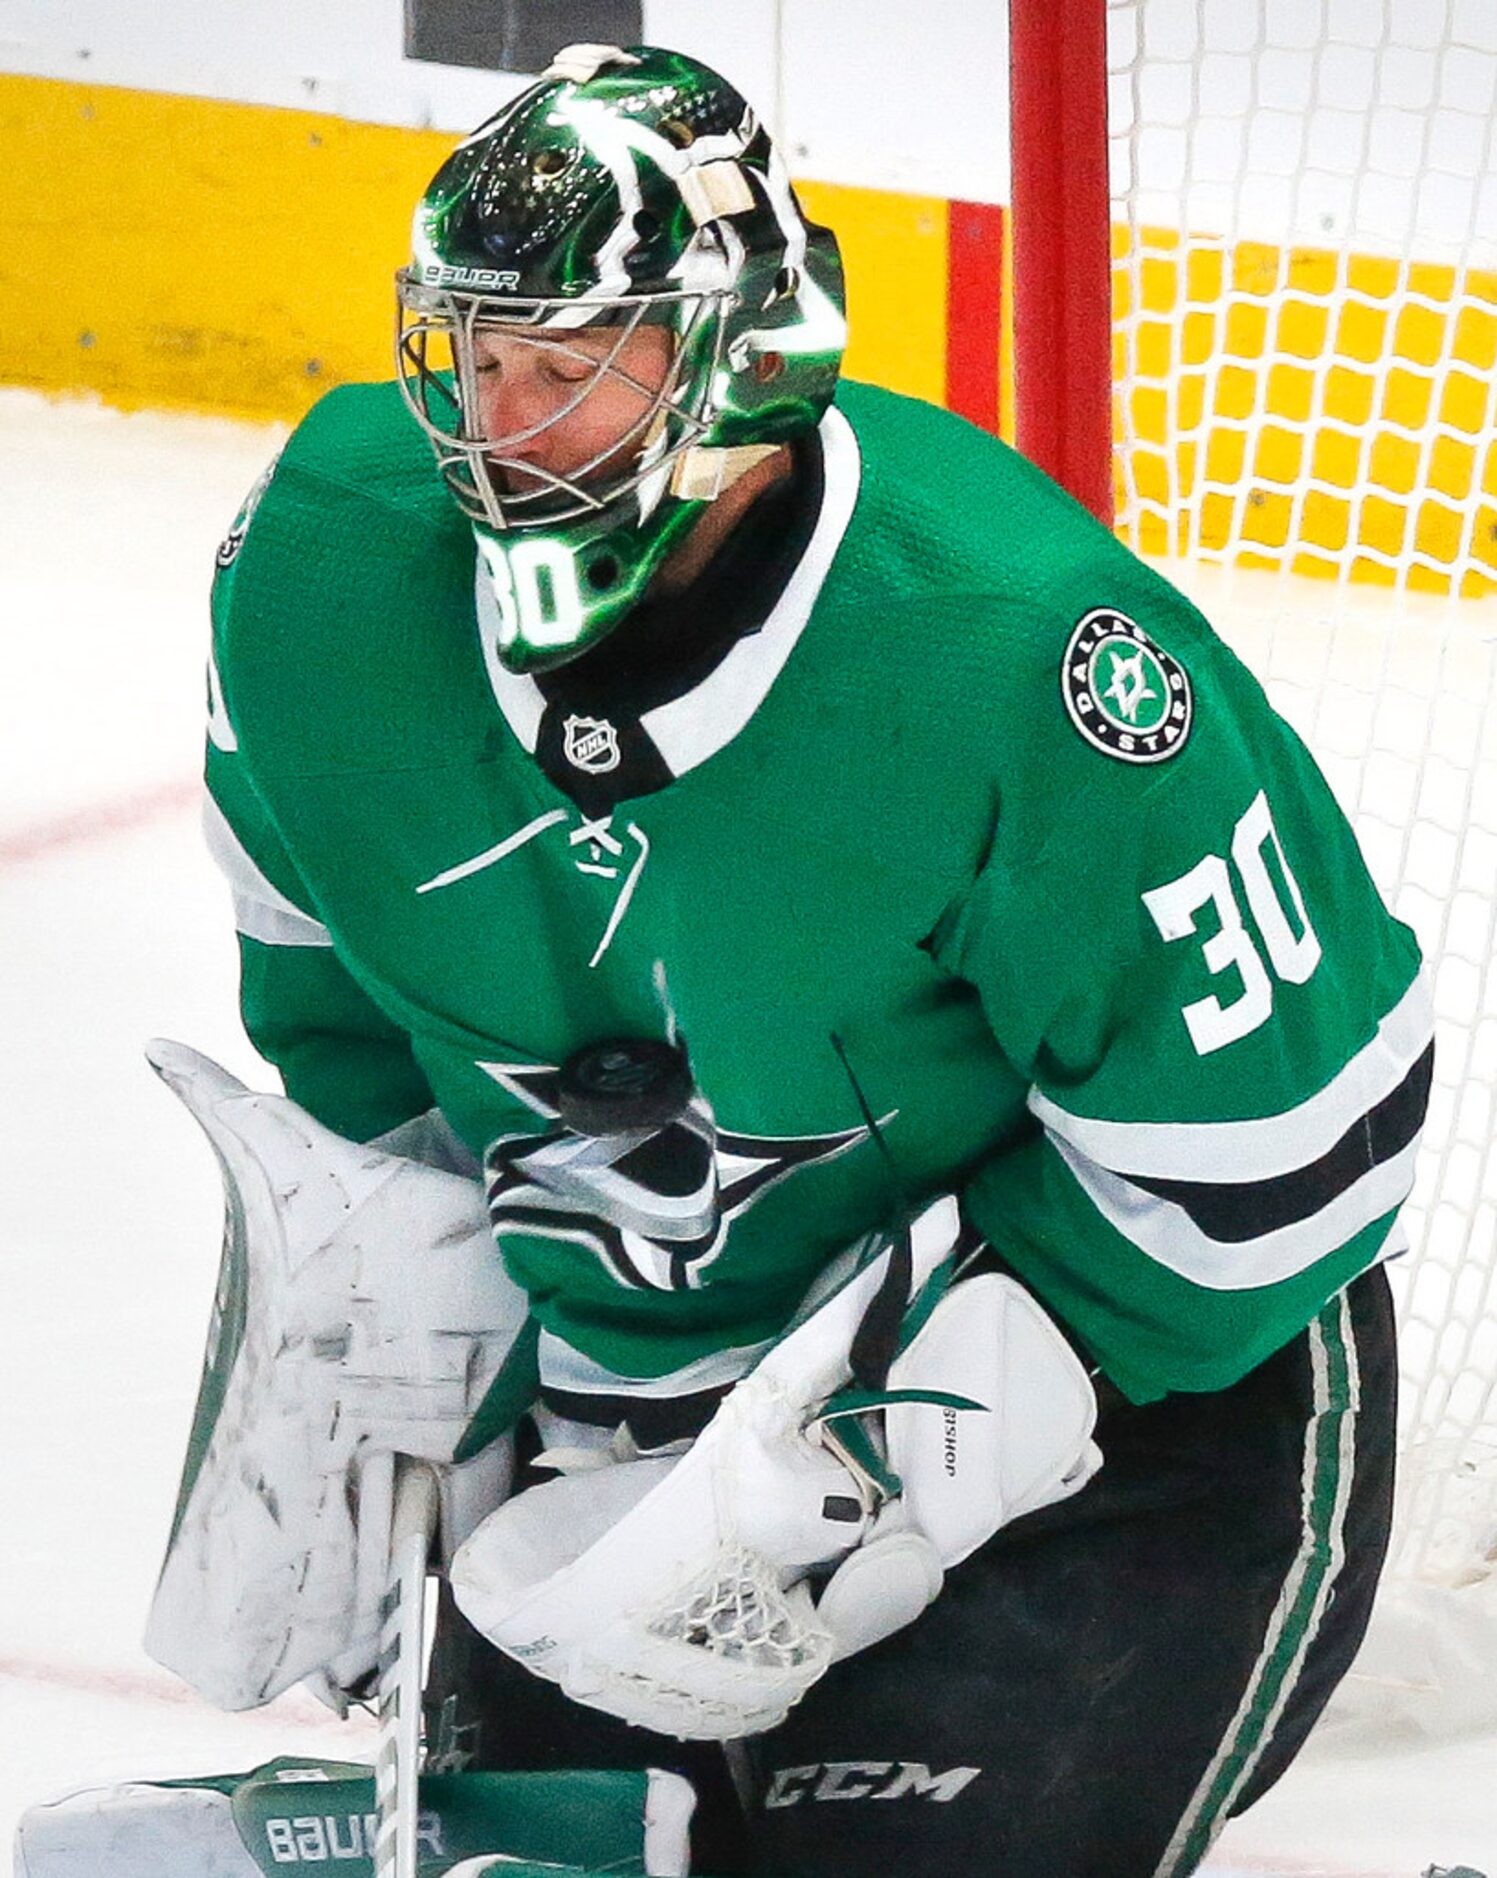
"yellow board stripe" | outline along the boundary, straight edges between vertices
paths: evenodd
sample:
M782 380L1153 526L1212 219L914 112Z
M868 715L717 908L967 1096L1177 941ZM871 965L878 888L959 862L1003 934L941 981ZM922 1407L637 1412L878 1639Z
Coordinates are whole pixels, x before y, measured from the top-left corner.
M847 375L939 404L945 396L948 203L940 198L797 180L796 191L808 216L835 229L847 271L850 339L846 360Z
M0 74L0 380L52 390L91 389L118 405L192 408L294 420L328 384L391 375L392 273L405 257L411 209L454 138L299 111ZM1337 263L1329 253L1242 243L1231 253L1145 230L1136 330L1140 364L1161 380L1132 394L1137 484L1162 507L1143 519L1138 545L1153 551L1181 545L1181 509L1197 511L1200 543L1218 548L1239 532L1242 558L1278 563L1277 545L1293 527L1300 571L1331 572L1333 551L1351 542L1356 576L1387 582L1400 550L1418 548L1413 585L1449 586L1440 569L1475 560L1462 591L1491 591L1497 572L1497 275L1477 278L1474 302L1457 307L1452 269L1353 257L1334 332L1323 298ZM938 198L807 181L797 185L809 215L836 228L847 264L851 321L848 374L939 403L946 397L950 204ZM1297 508L1286 490L1308 462L1324 485ZM1442 436L1422 443L1436 364ZM1268 302L1282 265L1293 293ZM1011 359L1004 305L1003 375ZM1329 342L1329 370L1311 370Z
M262 417L296 417L331 382L391 376L392 274L405 255L413 205L453 138L324 116L181 96L0 76L0 139L6 151L0 202L0 379L47 389L88 388L123 406L183 406Z
M1130 254L1127 230L1114 230L1117 378L1133 377L1125 418L1134 443L1130 467L1143 507L1136 544L1150 552L1219 551L1234 540L1236 562L1331 576L1348 555L1353 578L1393 586L1409 555L1408 586L1448 592L1453 568L1467 597L1497 591L1497 274L1437 264L1244 241L1232 247L1144 227Z
M92 389L120 406L182 406L294 420L330 383L391 376L392 272L406 257L412 207L455 138L296 111L15 76L0 76L0 131L7 153L0 198L0 380L48 389ZM848 372L939 403L944 393L946 204L939 199L809 182L799 187L809 215L835 225L846 256L856 316Z

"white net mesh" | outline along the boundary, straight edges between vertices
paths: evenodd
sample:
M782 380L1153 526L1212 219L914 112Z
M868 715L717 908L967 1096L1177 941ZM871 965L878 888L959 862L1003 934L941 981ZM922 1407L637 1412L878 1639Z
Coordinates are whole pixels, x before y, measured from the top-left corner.
M1114 193L1121 509L1130 536L1141 548L1473 596L1497 591L1497 9L1488 0L1113 0L1109 7L1111 163Z
M1186 558L1169 571L1195 594L1321 760L1389 901L1418 934L1433 965L1439 1036L1429 1129L1407 1218L1413 1251L1394 1268L1403 1346L1401 1465L1390 1609L1431 1610L1424 1587L1470 1587L1484 1610L1497 1579L1497 915L1497 5L1475 0L1108 0L1119 514L1125 535L1146 552ZM1441 1676L1410 1673L1425 1724Z
M1497 1550L1497 631L1497 6L1490 0L1108 0L1119 504L1125 535L1144 551L1188 558L1168 571L1197 596L1312 747L1354 823L1385 897L1416 930L1434 969L1439 1051L1430 1118L1408 1222L1413 1250L1395 1269L1403 1336L1402 1478L1392 1581L1457 1586L1487 1578Z

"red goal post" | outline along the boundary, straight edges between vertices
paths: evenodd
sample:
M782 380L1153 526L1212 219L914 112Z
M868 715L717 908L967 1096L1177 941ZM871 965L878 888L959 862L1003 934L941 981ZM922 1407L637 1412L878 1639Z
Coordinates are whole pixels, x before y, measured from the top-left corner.
M1018 448L1106 523L1114 519L1110 196L1108 177L1106 0L1010 0L1010 69L1015 435Z

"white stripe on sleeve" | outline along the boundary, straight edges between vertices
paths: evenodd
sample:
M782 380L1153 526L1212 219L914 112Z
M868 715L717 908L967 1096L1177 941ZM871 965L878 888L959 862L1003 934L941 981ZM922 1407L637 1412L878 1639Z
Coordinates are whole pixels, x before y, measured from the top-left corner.
M1227 1169L1234 1184L1273 1179L1313 1163L1403 1082L1430 1042L1434 1027L1429 977L1422 969L1407 991L1381 1021L1373 1038L1321 1089L1305 1101L1279 1113L1249 1120L1194 1123L1152 1123L1103 1120L1072 1113L1035 1088L1027 1104L1049 1133L1101 1167L1143 1178L1211 1183L1220 1180Z
M228 881L232 892L237 930L243 935L268 945L331 948L334 943L327 927L295 905L266 878L244 848L212 796L205 797L203 824L206 843L211 855Z

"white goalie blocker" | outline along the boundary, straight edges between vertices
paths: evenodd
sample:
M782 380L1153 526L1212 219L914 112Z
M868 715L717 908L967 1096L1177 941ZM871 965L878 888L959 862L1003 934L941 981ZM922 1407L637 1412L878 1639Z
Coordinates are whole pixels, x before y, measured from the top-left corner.
M389 1551L395 1455L439 1463L442 1533L454 1545L500 1502L509 1486L510 1454L503 1441L456 1467L452 1454L526 1320L526 1299L501 1270L478 1182L341 1138L286 1098L252 1093L215 1063L183 1046L157 1041L150 1061L203 1127L222 1166L226 1199L225 1244L203 1378L174 1525L150 1614L145 1644L152 1655L220 1708L257 1707L303 1679L334 1706L375 1667Z
M792 1329L731 1392L685 1456L623 1461L532 1487L492 1513L455 1554L450 1577L460 1608L500 1648L578 1700L644 1727L681 1738L738 1738L774 1726L835 1659L871 1645L918 1617L940 1590L944 1574L1012 1519L1078 1491L1101 1464L1092 1436L1097 1399L1083 1365L1047 1314L1017 1280L992 1272L956 1281L904 1343L874 1401L847 1395L853 1341L891 1266L892 1244L874 1239L854 1248L831 1270ZM960 1223L955 1200L942 1199L913 1223L908 1331L951 1271Z

